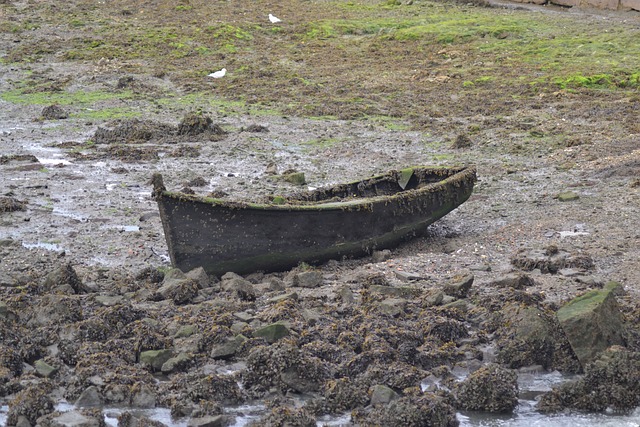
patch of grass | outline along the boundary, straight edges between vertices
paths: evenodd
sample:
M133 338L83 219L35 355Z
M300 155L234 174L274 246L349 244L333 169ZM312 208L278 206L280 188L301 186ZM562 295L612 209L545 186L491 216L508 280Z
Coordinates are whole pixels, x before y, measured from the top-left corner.
M562 89L574 89L579 88L602 89L629 88L640 88L640 72L636 73L622 73L615 75L605 73L586 76L581 74L577 74L564 77L559 77L554 79L554 83L558 85Z
M39 105L48 105L52 104L82 106L89 106L98 102L116 99L129 99L133 97L131 91L115 92L117 93L97 91L89 92L80 91L70 92L38 92L26 91L23 89L14 89L16 90L7 91L0 93L0 99L9 102L18 104Z
M125 119L139 117L142 115L139 111L133 111L128 108L116 107L107 108L87 109L71 115L75 118L99 120L104 120Z

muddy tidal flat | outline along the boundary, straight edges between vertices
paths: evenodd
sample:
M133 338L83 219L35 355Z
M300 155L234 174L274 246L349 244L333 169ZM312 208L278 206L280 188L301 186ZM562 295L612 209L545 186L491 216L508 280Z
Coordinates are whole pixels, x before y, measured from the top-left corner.
M253 2L73 1L63 7L52 2L0 1L0 424L19 427L90 426L523 426L528 425L637 426L640 421L640 77L640 17L637 12L456 1ZM364 258L345 258L274 273L208 275L201 267L185 272L172 267L150 179L159 172L169 190L246 202L360 179L415 165L477 165L478 181L470 199L418 236L396 248L379 248ZM208 75L223 68L228 71L219 79Z

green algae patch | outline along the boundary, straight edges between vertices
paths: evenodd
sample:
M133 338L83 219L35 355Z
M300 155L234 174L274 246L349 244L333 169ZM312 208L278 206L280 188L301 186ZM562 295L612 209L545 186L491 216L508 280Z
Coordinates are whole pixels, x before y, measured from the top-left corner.
M96 103L118 99L129 99L133 97L132 93L128 91L119 92L115 93L111 92L96 91L88 92L83 91L69 92L44 92L30 91L23 89L17 89L0 93L0 99L11 103L33 105L48 105L52 104L82 106L89 106Z

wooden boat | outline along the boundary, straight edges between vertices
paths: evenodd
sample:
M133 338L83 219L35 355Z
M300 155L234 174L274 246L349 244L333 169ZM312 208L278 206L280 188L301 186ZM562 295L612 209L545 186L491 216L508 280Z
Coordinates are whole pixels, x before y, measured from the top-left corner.
M474 166L448 168L416 167L391 172L356 182L304 192L286 197L273 197L266 203L240 203L167 191L161 175L155 174L152 179L154 187L153 195L158 205L171 260L174 266L184 271L202 266L209 274L218 275L231 271L240 274L258 271L270 272L287 270L302 262L316 264L346 256L362 256L376 250L394 247L403 241L424 231L431 224L457 207L470 197L476 178L476 170Z

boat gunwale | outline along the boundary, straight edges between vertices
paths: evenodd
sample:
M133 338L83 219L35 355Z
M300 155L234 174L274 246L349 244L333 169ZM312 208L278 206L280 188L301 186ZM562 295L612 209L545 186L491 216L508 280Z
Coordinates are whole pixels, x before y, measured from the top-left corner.
M407 190L401 190L393 194L356 198L351 200L324 202L308 201L300 201L294 204L290 203L277 204L273 203L254 203L238 201L226 201L220 199L169 191L165 189L160 179L159 184L154 180L155 192L155 197L165 197L176 200L198 203L229 209L245 209L271 211L321 211L365 209L376 204L395 202L405 199L417 198L424 194L440 191L444 187L463 181L471 179L474 184L476 180L476 165L466 165L464 166L442 167L422 167L418 166L404 169L425 170L431 170L435 172L442 170L460 169L457 172L439 181L427 184L419 188ZM341 185L349 185L380 178L388 175L392 172L387 173L360 180Z

